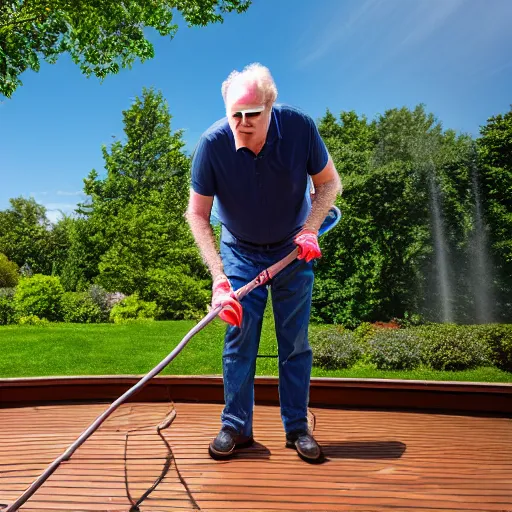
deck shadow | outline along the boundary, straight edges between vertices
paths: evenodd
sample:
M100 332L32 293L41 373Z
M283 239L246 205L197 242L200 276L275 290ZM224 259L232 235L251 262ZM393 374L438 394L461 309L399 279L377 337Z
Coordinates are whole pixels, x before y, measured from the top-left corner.
M406 449L406 444L398 441L387 441L365 442L348 441L346 442L332 442L322 443L322 449L327 459L397 459L402 456Z
M251 447L242 449L238 451L233 455L232 460L238 460L242 459L247 460L256 460L269 459L271 454L270 450L264 445L256 441Z

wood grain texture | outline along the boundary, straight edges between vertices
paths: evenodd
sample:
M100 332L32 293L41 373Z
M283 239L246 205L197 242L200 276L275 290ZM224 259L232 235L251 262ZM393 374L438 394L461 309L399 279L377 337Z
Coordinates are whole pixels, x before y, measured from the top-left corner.
M209 458L206 447L220 426L221 404L175 403L177 418L162 434L172 451L156 433L156 427L172 409L172 403L133 402L122 406L75 454L70 461L63 464L20 510L27 511L130 511L129 494L135 502L159 477L170 453L173 458L168 473L140 506L140 512L151 511L343 511L512 511L512 422L509 418L420 413L416 411L352 410L311 407L315 420L315 437L322 444L327 460L323 465L309 465L301 461L295 452L284 447L284 435L278 406L255 406L255 446L240 452L230 461L216 462ZM7 407L0 410L0 504L14 500L109 404L85 403L72 405L44 405L32 407Z

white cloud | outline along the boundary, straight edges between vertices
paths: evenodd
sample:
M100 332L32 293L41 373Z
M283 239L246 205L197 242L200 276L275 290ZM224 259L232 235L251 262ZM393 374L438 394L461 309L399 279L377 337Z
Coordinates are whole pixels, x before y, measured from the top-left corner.
M83 195L83 193L80 189L80 191L62 191L60 190L55 193L59 196L78 196Z
M342 39L346 38L354 32L357 26L363 22L371 9L376 7L384 0L366 0L351 14L345 23L339 21L343 14L340 11L334 18L328 26L323 28L320 37L311 45L309 53L300 60L300 65L304 66L317 60L323 56L335 46L337 46Z
M74 210L76 207L76 203L66 203L54 202L52 203L47 203L44 205L47 209L51 210L55 210L59 209L65 211L65 212Z
M512 13L512 0L494 0L490 2L463 0L388 0L373 10L372 18L367 16L349 41L343 43L349 48L354 47L359 53L351 68L352 76L360 82L380 74L383 69L391 70L395 66L417 70L421 64L423 72L439 73L446 77L485 78L509 69L510 54L503 50L511 44L510 17ZM357 33L364 33L364 38L358 42Z
M46 216L51 223L55 224L63 217L61 212L56 210L51 210L53 211L48 210L46 214Z
M414 45L422 42L429 38L433 33L446 23L449 18L467 1L465 0L431 0L428 2L417 2L416 9L412 14L412 18L409 32L401 42L400 45Z
M328 53L343 48L344 60L353 59L357 66L361 66L362 61L357 55L373 62L366 71L374 71L385 63L393 60L406 49L427 43L435 33L453 19L468 0L366 0L358 4L351 2L343 4L349 7L348 14L342 10L330 17L317 34L302 43L308 44L309 50L299 63L302 67L323 57Z
M47 218L53 223L55 223L63 217L63 214L68 215L72 214L77 207L77 203L65 203L56 202L52 203L48 203L44 204L46 211Z

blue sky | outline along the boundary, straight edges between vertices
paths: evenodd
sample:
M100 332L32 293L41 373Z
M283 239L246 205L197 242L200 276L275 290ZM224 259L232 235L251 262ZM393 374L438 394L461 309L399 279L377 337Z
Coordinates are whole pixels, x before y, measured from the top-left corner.
M317 119L328 109L337 114L343 110L353 110L371 119L390 108L423 104L448 128L475 135L490 116L508 111L512 102L512 0L505 0L255 0L246 14L227 16L224 24L191 29L181 26L174 40L150 36L155 45L155 58L100 82L95 78L87 79L65 55L54 65L43 64L39 73L27 72L21 76L24 83L11 99L0 102L0 209L7 209L9 197L33 197L48 208L48 218L57 219L60 211L69 213L82 198L83 180L93 168L103 174L102 144L110 145L114 136L122 138L122 110L127 109L144 86L160 89L171 107L173 129L183 129L188 151L192 151L202 131L224 114L220 86L230 72L252 62L260 62L270 68L279 89L278 101L298 106Z

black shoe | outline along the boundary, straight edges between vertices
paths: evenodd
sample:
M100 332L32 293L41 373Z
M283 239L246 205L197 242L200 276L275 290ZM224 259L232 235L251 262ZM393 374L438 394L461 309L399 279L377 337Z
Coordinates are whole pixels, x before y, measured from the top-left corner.
M324 461L324 456L320 447L313 437L306 431L297 431L286 434L286 447L295 449L302 460L309 463L320 463Z
M240 435L233 429L229 427L223 427L215 439L209 444L209 453L212 458L216 460L221 460L230 458L234 454L236 450L247 448L253 445L254 441L253 436L244 436Z

